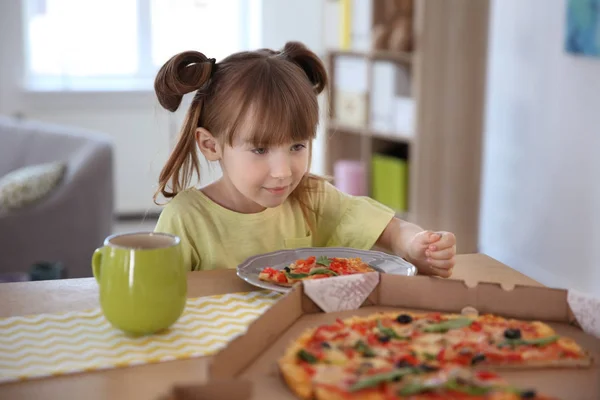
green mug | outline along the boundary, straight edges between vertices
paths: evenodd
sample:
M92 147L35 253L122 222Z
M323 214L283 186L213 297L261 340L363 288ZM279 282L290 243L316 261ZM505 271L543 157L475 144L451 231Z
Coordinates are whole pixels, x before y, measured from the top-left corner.
M187 273L180 250L180 238L166 233L145 232L110 235L104 242L104 246L95 250L92 259L92 269L99 286L100 303L104 316L115 327L129 334L136 335L152 334L166 329L176 322L184 311L187 295Z

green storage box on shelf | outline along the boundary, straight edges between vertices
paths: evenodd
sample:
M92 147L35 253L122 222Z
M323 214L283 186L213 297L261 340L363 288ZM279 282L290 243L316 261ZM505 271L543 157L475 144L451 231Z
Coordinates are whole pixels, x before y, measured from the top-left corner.
M407 160L391 156L375 153L372 157L372 183L371 194L374 199L398 212L407 212L408 168Z

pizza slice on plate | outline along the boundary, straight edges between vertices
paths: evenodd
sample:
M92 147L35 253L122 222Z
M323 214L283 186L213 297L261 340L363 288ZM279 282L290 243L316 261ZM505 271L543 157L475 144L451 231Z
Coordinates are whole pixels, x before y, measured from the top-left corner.
M317 257L312 256L305 259L300 259L287 266L280 270L269 267L264 268L259 274L259 279L268 282L283 286L291 286L297 282L310 279L321 279L336 276L347 275L377 271L371 267L360 258Z

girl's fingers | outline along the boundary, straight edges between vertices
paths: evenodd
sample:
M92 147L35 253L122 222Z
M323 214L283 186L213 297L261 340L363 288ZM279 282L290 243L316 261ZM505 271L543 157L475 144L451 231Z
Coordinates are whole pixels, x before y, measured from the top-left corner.
M456 253L456 246L452 246L452 247L441 250L436 251L426 250L426 256L431 259L436 260L447 260L453 258Z
M450 232L441 232L437 233L441 236L439 240L429 245L428 250L433 251L441 250L452 247L456 245L456 238L454 234Z
M434 232L430 231L422 231L417 234L415 238L415 242L418 247L423 249L427 249L431 245L436 242L438 242L441 237L439 233Z

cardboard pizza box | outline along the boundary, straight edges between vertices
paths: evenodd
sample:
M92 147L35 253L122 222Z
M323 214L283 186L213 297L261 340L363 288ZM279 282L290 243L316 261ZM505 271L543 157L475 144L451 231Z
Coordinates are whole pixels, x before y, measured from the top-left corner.
M549 368L530 370L499 370L500 374L512 384L570 400L600 400L600 339L583 331L577 321L575 313L569 303L567 290L521 285L503 286L497 283L477 283L420 276L412 277L375 273L311 281L296 286L249 326L247 332L233 340L213 358L209 371L210 380L225 379L252 381L252 399L296 399L285 384L276 363L290 343L306 329L355 315L364 316L380 311L400 310L429 311L460 313L467 309L521 319L546 321L559 334L571 337L590 353L595 362L588 368Z
M232 379L230 380L223 380L215 381L202 385L180 385L174 386L168 394L161 396L158 400L237 400L251 400L253 387L252 383L245 380Z

